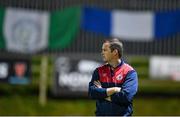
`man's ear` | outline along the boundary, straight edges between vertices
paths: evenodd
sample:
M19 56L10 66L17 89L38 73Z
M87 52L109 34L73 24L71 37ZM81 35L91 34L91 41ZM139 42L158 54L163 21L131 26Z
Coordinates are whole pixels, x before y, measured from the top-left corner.
M115 56L117 54L118 56L118 50L116 48L113 52Z

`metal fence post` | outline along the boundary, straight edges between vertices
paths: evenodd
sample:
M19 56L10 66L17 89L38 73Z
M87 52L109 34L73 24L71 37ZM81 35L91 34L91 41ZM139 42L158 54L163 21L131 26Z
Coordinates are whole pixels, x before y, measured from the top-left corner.
M41 106L45 106L47 99L46 91L47 87L47 81L48 71L47 73L48 65L48 60L47 56L43 56L41 60L41 67L39 68L41 68L40 72L40 76L39 89L39 102Z

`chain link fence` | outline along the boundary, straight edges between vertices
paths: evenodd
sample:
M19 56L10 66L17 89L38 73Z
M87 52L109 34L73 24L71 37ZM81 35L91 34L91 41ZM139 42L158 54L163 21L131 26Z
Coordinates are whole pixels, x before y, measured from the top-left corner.
M136 11L162 11L175 10L180 8L180 1L178 0L0 0L0 6L3 7L13 7L24 8L40 10L47 11L63 10L65 8L77 5L82 6L93 6L101 8L110 10L115 9L123 10ZM173 36L167 37L167 39L155 41L155 40L150 42L128 41L123 41L125 49L125 54L128 55L148 55L146 56L155 55L175 55L175 56L180 54L180 33L177 33L179 34ZM42 52L38 53L39 54L69 54L73 53L84 54L96 54L100 52L101 50L101 44L104 40L105 38L109 38L102 35L101 35L89 32L86 32L82 30L80 30L77 35L72 44L68 47L63 49L57 50L48 50L48 49ZM4 49L3 51L0 52L4 52Z

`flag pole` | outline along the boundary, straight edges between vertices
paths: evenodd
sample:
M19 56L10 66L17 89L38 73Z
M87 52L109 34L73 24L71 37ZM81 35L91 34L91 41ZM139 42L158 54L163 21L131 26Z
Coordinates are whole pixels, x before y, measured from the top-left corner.
M48 64L48 58L45 56L43 56L41 60L41 65L40 69L41 67L40 74L39 89L39 102L41 106L45 106L47 99L47 93L46 95L47 91L46 93L47 85L47 80L48 72L47 74Z

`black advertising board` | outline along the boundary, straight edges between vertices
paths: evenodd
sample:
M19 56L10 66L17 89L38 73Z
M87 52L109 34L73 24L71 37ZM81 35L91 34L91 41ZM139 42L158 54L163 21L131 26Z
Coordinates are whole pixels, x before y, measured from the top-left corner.
M5 59L1 59L0 57L0 82L8 82L8 78L9 78L11 70L11 64L10 60Z
M61 56L57 57L54 63L55 65L55 72L54 76L55 76L54 80L53 91L56 96L65 97L87 97L88 87L88 85L92 77L92 74L95 69L96 68L102 64L102 63L98 61L95 59L88 59L73 57L72 57Z
M15 58L0 58L0 82L8 83L11 84L22 85L26 85L30 83L31 81L31 74L30 65L30 61L29 59Z

